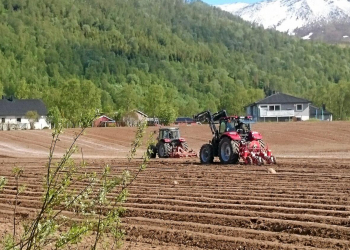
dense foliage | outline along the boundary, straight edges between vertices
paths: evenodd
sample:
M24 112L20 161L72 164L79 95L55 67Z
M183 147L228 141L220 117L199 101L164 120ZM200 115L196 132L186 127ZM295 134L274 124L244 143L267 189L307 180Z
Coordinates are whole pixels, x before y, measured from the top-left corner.
M98 108L107 113L117 111L123 112L136 108L152 116L159 116L170 111L186 116L207 108L214 110L225 107L231 114L242 112L244 106L265 96L275 90L311 99L318 105L324 104L340 118L350 117L350 106L344 103L350 93L350 49L324 44L301 40L274 31L252 26L238 18L198 1L166 0L1 0L0 8L0 83L3 93L21 98L42 98L49 108L58 108L62 115L74 123L82 110ZM71 110L77 106L80 110ZM338 94L345 98L339 99Z

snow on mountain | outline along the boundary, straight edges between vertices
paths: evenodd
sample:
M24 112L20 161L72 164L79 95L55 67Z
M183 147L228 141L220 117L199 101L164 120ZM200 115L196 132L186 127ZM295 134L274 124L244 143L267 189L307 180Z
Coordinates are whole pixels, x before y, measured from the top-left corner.
M302 37L302 39L307 40L309 40L313 33L311 32L306 36Z
M293 35L296 29L303 28L321 23L337 22L350 19L350 0L269 0L251 4L244 4L240 3L220 5L216 6L235 15L239 16L245 20L262 25L265 28L272 28L282 32L287 32Z
M219 5L215 6L218 7L228 12L231 12L232 13L244 8L245 7L249 6L251 4L245 3L236 3L234 4L227 4Z

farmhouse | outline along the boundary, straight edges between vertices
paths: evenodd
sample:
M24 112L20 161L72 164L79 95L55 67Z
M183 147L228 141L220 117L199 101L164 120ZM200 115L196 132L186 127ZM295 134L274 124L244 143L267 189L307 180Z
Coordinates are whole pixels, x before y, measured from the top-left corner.
M326 107L318 108L313 106L309 100L281 93L276 93L263 99L251 104L246 107L246 114L254 117L258 121L289 121L295 119L304 121L313 118L324 120L332 120L332 114L324 109Z
M3 96L0 102L0 130L28 129L31 129L31 122L34 130L35 129L51 128L51 124L47 122L47 114L48 112L46 107L42 100L36 99L16 99L13 97L7 98ZM34 119L29 119L26 115L28 111L34 111L38 113L38 117Z
M122 120L125 125L130 127L133 126L138 126L136 125L143 121L147 121L148 116L144 113L138 110L132 110L124 115Z

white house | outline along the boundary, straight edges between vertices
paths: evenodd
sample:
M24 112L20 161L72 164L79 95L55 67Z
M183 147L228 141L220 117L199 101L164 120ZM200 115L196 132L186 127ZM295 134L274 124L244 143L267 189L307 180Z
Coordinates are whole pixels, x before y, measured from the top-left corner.
M281 93L276 93L265 98L247 106L246 111L247 115L251 115L258 121L289 121L294 118L295 119L304 121L313 118L327 120L332 120L332 116L330 112L326 111L324 107L320 109L312 105L311 106L311 101L301 98Z
M47 120L47 116L48 112L46 107L42 100L36 99L16 99L12 97L11 98L7 98L3 97L0 101L0 130L26 129L30 129L30 120L26 116L27 111L36 111L39 116L34 122L34 128L36 129L51 128L51 124Z

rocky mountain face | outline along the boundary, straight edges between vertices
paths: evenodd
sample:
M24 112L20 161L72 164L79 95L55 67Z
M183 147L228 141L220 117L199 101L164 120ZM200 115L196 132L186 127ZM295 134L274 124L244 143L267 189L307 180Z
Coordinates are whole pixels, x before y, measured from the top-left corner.
M269 0L252 4L240 3L222 5L216 6L222 9L240 17L247 21L260 25L268 29L275 29L282 32L286 32L291 35L301 36L304 39L314 39L327 42L342 43L350 43L350 0Z

